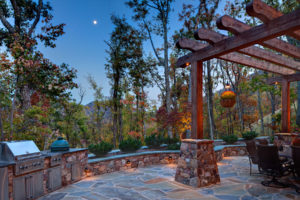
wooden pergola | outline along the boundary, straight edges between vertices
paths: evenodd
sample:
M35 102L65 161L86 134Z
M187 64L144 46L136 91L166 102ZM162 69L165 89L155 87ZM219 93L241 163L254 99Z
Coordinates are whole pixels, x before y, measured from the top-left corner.
M177 64L178 67L185 67L191 64L192 94L192 120L191 135L193 139L203 139L203 101L202 86L203 62L215 58L243 65L278 74L279 76L268 80L268 84L281 83L282 87L282 132L290 132L290 96L289 89L291 81L300 81L300 74L295 73L300 70L300 63L294 59L300 59L300 48L277 38L279 36L286 35L298 40L300 40L300 9L284 15L280 12L259 0L254 0L246 6L246 10L248 14L261 20L264 24L254 27L252 27L242 22L225 15L217 20L217 26L219 29L226 30L235 35L232 37L228 37L213 31L201 28L194 33L195 40L184 38L180 39L176 44L178 48L190 50L192 52L178 59ZM271 51L255 46L255 43L274 51ZM205 41L209 44L199 43L197 40Z

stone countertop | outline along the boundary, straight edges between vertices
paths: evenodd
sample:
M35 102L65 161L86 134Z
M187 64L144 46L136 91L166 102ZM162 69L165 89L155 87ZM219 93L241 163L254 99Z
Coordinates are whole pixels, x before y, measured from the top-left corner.
M92 163L97 162L110 160L123 158L137 156L147 155L156 154L173 153L180 153L180 150L165 150L163 151L150 151L142 152L132 153L116 155L107 157L103 157L99 158L91 159L88 160L88 163Z
M43 156L48 157L57 155L61 154L62 155L70 153L74 153L76 152L88 150L87 148L71 148L67 151L63 151L51 152L50 150L46 150L41 152Z
M0 168L6 167L11 165L15 165L15 162L4 161L0 161Z

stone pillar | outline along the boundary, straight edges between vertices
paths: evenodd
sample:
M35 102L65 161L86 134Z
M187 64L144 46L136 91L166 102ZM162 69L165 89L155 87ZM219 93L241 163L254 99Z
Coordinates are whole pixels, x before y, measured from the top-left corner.
M175 178L175 180L179 182L190 186L197 187L202 187L218 183L220 182L220 178L214 150L213 149L213 140L193 139L182 139L180 158L178 159L178 163Z

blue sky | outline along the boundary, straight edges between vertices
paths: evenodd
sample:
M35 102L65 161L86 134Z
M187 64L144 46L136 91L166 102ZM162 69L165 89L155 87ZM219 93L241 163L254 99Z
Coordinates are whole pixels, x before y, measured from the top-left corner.
M129 23L136 23L131 20L132 12L125 4L125 0L54 0L50 1L53 8L53 12L54 17L53 24L66 23L65 32L67 33L57 40L57 47L53 49L50 48L40 47L40 49L45 55L48 58L58 65L64 62L78 70L78 77L76 81L86 92L83 102L83 104L87 104L93 100L93 93L88 84L87 77L90 73L94 78L103 88L103 92L105 96L109 96L110 90L109 80L106 78L105 65L107 55L105 51L107 47L104 41L110 39L110 34L114 28L110 19L111 14L115 14L120 16L124 16L128 19ZM182 23L178 21L178 14L182 9L182 3L194 3L198 4L199 0L177 0L173 5L174 10L171 14L170 19L170 23L171 27L169 35L173 34L175 30L178 30L182 25ZM150 99L157 99L157 95L159 94L159 90L156 88L148 88L149 95ZM147 54L152 51L150 44L146 43L145 46L145 51ZM74 98L78 98L78 90L74 90L72 93ZM161 44L161 42L158 38L155 42L157 46ZM98 24L94 25L92 20L97 20Z

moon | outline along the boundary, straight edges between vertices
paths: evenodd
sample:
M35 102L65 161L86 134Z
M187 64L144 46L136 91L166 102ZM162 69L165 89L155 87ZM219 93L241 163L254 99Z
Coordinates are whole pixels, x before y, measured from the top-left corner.
M98 21L97 20L93 20L93 24L96 25L98 24Z

